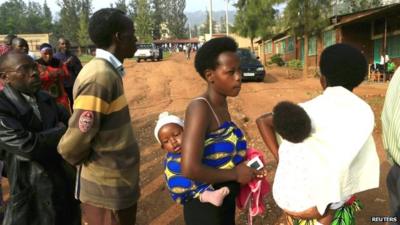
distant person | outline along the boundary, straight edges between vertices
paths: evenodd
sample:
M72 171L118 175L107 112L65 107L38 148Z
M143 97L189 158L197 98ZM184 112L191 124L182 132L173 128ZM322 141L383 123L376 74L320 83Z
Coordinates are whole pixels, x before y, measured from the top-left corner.
M186 55L186 59L189 60L190 60L190 56L192 49L192 48L191 44L186 44L188 45L184 45L184 50Z
M391 222L388 224L395 225L400 224L399 217L400 219L400 69L397 69L388 86L381 116L382 126L382 137L384 150L387 152L388 160L391 166L386 179L389 197L389 203L391 215L397 217L397 222Z
M271 120L275 118L275 113L263 115L257 119L257 125L264 142L274 156L278 163L273 186L273 196L277 204L287 213L294 224L318 224L316 220L320 219L330 213L334 216L331 224L355 225L355 212L360 210L359 201L351 195L367 190L379 187L379 161L373 137L374 121L374 115L370 106L363 100L354 94L353 90L363 82L366 74L368 65L364 55L357 49L347 44L336 44L324 49L321 55L320 65L321 73L320 82L324 93L300 105L312 120L312 128L311 135L300 143L295 140L285 140L278 146L275 134L271 128ZM287 122L296 118L283 115L281 122ZM290 130L296 134L295 129L286 124L286 129ZM274 124L273 128L279 130L278 124ZM334 213L330 211L335 204ZM307 195L298 195L299 191ZM311 177L306 174L313 174ZM279 132L284 136L284 132ZM304 132L298 132L299 135Z
M13 34L10 34L6 35L3 42L5 42L4 43L0 45L0 56L5 54L12 50L11 48L12 40L17 37L17 36ZM2 79L0 77L0 90L2 90L4 86L4 83Z
M5 168L10 187L10 197L5 214L3 225L81 225L79 204L73 197L75 169L64 161L57 151L57 146L62 136L65 132L68 119L68 114L62 107L58 107L54 99L41 89L41 84L36 63L26 54L15 52L11 52L0 57L0 73L5 81L4 90L0 92L0 146L2 158L6 164Z
M96 46L96 57L84 66L78 76L74 85L74 110L69 123L69 128L61 140L57 150L70 163L79 167L80 172L77 181L76 195L82 203L83 215L83 221L91 225L134 225L136 220L137 203L140 195L139 182L139 166L140 162L139 147L134 135L128 104L125 97L122 77L125 75L123 64L125 58L132 58L136 49L136 39L134 31L134 22L120 9L104 8L94 13L89 21L89 34L90 38Z
M381 52L380 61L380 65L384 66L384 65L388 63L390 59L388 54L384 53L386 52L382 50Z
M70 75L70 79L64 79L64 87L69 99L71 108L72 110L73 102L73 86L77 77L79 73L82 68L82 66L81 62L77 56L73 54L70 50L70 41L64 38L59 38L58 43L58 52L54 54L54 58L58 59L59 60L67 66Z
M33 53L34 52L29 51L29 47L28 43L25 39L17 37L18 38L13 39L12 44L12 50L21 52L28 55L29 56L33 59L34 59L35 61L36 57Z
M35 60L36 59L35 55L31 52L29 51L29 47L28 43L25 39L18 37L16 38L14 38L12 42L12 50L21 52L22 53L29 55L31 58Z
M3 42L5 42L1 45L0 46L0 56L7 53L7 52L11 51L12 40L17 37L17 36L13 34L10 34L6 35Z
M194 198L197 198L204 203L208 202L218 207L222 205L224 197L229 194L229 190L226 186L216 190L211 185L193 181L183 176L180 164L181 162L183 128L184 124L183 120L178 117L167 112L162 112L159 116L154 132L156 140L161 144L161 148L167 152L164 163L164 173L168 189L173 200L180 204L184 204Z
M70 79L70 75L66 65L59 60L53 57L53 49L51 45L47 43L40 44L40 49L41 57L36 61L38 64L40 74L40 78L42 82L42 89L46 90L52 96L56 99L57 103L61 104L66 108L68 112L71 112L71 109L69 101L68 96L63 85L64 80Z
M181 164L183 176L195 181L210 184L216 189L226 186L231 191L224 199L223 204L219 207L201 202L197 197L184 204L184 218L186 225L235 225L235 213L236 205L235 200L239 193L240 184L247 184L258 175L265 176L265 171L258 171L247 166L245 160L247 149L247 144L244 134L236 124L232 122L228 107L227 97L237 97L241 88L241 80L240 61L236 53L238 45L232 38L224 37L222 38L214 38L207 42L199 49L195 58L195 68L203 80L207 83L207 87L203 94L191 101L186 110L186 115L185 119L182 158Z

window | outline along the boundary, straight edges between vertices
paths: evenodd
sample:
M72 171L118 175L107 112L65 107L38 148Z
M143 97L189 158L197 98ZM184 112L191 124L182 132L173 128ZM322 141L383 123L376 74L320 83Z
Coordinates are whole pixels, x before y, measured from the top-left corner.
M388 54L390 58L396 58L400 57L400 35L396 36L391 36L387 38L387 48Z
M272 53L272 42L270 41L266 43L265 46L264 52L270 54Z
M279 41L275 43L276 53L277 54L281 54L281 55L285 53L286 46L285 41L286 40L281 40L283 41Z
M287 52L293 52L295 47L294 44L294 39L293 37L289 37L288 39L288 43Z
M316 51L317 49L316 50L317 45L316 47L317 43L316 36L311 36L313 37L309 37L308 42L308 56L312 56L316 55Z
M331 31L327 31L323 33L323 42L324 48L328 47L336 43L336 35L335 30L329 30Z

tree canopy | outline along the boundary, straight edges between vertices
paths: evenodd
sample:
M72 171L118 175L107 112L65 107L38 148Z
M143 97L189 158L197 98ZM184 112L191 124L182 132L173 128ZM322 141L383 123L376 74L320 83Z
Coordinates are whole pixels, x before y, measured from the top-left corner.
M279 2L272 0L239 0L235 6L237 7L237 14L234 23L233 32L237 33L242 36L250 38L252 47L253 49L253 42L255 38L260 37L265 39L269 37L273 34L273 28L276 22L275 19L277 11L272 7Z

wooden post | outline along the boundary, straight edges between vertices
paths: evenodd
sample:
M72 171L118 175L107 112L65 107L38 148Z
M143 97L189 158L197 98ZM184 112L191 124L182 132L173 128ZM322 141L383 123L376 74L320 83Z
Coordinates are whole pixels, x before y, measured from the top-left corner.
M384 61L386 61L387 49L387 18L385 15L384 35L383 38L384 39L383 42L383 64L384 62L383 66L384 68L383 75L383 82L387 81L386 80L387 63Z
M308 73L308 35L304 35L304 61L303 76L305 77Z

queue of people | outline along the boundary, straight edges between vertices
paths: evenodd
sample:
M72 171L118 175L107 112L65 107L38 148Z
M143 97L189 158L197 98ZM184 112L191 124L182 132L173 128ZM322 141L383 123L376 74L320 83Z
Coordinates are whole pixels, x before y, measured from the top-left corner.
M10 46L0 58L0 77L4 85L0 93L0 158L4 164L4 170L10 184L10 199L6 207L3 225L70 225L83 223L90 225L135 225L137 205L140 194L139 180L140 150L134 134L122 80L126 73L123 66L124 59L131 58L136 50L136 41L133 22L122 10L107 8L95 12L90 19L88 33L96 48L96 56L82 68L78 58L69 52L70 42L60 37L58 44L59 52L53 55L54 48L46 42L40 46L41 57L36 61L28 55L29 48L23 39L13 36L9 42ZM304 103L280 102L272 112L260 116L256 122L261 137L278 163L272 191L275 202L288 216L288 224L333 225L339 224L353 225L362 204L356 194L379 187L379 160L373 138L374 116L370 106L352 92L363 81L368 68L364 54L347 44L335 44L323 50L320 61L322 94ZM269 185L266 181L267 170L258 166L263 162L262 153L256 152L261 158L254 167L248 163L254 151L247 141L244 133L232 120L227 98L238 96L241 90L240 60L236 52L239 45L229 37L211 39L198 49L194 62L196 71L207 85L203 93L188 103L184 120L167 113L161 113L153 132L162 149L167 151L164 168L167 186L173 200L183 205L184 220L187 225L235 225L236 203L247 184L250 192L256 191L256 195L245 195L255 199L250 205L245 198L241 207L251 207L252 216L262 212L262 197L269 193ZM392 216L400 216L399 180L399 94L400 69L396 71L389 87L382 115L382 123L384 146L392 160L393 166L387 178Z

